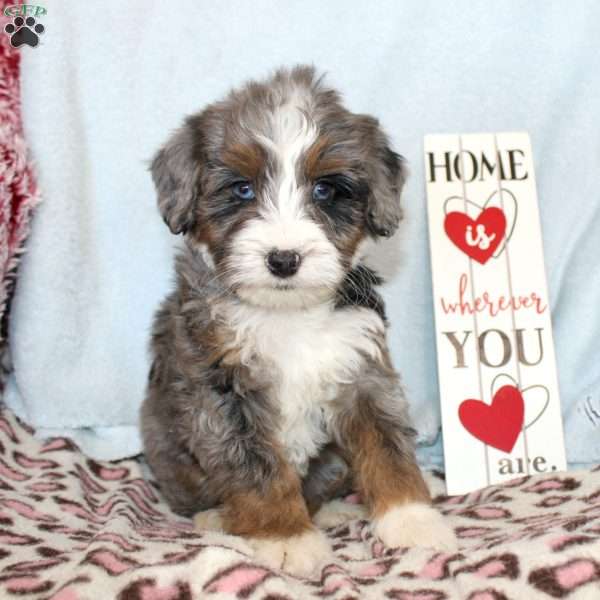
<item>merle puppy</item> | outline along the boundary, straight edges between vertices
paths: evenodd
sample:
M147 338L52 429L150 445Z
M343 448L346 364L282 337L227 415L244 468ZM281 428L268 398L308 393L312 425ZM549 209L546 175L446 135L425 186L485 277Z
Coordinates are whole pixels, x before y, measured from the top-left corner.
M338 94L323 83L308 66L281 70L263 83L251 82L186 120L154 158L151 168L162 216L173 233L185 233L185 248L176 262L177 284L156 315L152 340L153 362L141 419L146 456L168 502L177 513L196 516L200 526L213 525L248 539L259 559L297 574L311 574L327 559L330 548L312 518L322 505L355 487L362 495L377 534L387 546L426 545L449 550L455 543L453 532L430 504L430 495L416 462L407 404L387 349L384 304L375 288L380 279L361 262L366 242L394 234L401 218L400 193L404 180L403 159L392 150L376 119L344 109Z

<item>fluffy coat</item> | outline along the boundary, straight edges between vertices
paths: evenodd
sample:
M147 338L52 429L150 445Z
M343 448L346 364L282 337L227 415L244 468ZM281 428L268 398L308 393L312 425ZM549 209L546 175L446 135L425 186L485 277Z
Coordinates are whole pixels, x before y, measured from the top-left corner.
M156 156L151 167L162 215L173 233L185 233L185 248L176 264L177 284L156 315L152 343L153 363L142 413L142 430L147 459L173 509L185 515L220 509L198 523L216 522L227 531L254 539L259 558L297 573L311 572L329 551L310 518L323 503L357 486L375 517L377 534L390 546L421 541L443 547L453 544L452 535L429 505L429 493L416 463L407 403L386 347L384 303L375 288L380 279L362 263L362 253L369 240L393 234L401 218L400 192L404 179L403 160L392 151L375 118L346 111L337 93L326 87L310 67L279 71L265 83L252 82L188 120Z

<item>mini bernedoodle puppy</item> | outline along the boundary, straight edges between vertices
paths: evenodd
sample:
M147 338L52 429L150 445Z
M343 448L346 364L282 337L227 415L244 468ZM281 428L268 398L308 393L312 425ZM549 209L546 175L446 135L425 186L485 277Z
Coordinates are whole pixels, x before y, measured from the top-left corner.
M151 168L161 214L172 232L185 234L185 247L176 262L177 284L156 315L152 340L152 366L141 421L147 460L174 512L197 516L197 523L245 537L263 563L301 575L314 574L330 557L330 547L312 518L328 501L358 489L373 520L374 533L389 547L423 545L449 550L455 547L454 533L430 503L430 495L416 461L407 404L387 348L384 304L376 288L381 279L361 262L367 241L392 236L401 219L400 194L405 176L402 158L392 150L376 119L344 109L339 95L316 76L313 67L280 70L264 83L251 82L186 120L154 158Z

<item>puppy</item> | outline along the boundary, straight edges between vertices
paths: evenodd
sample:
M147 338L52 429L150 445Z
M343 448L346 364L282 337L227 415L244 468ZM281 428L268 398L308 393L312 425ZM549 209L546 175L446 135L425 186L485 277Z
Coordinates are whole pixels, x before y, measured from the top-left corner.
M147 459L172 510L187 516L219 507L198 519L248 539L260 560L293 573L309 576L328 558L330 548L311 518L324 503L355 488L361 493L374 524L374 532L388 546L426 545L448 550L455 546L454 534L430 504L430 496L416 461L407 404L387 349L384 304L376 288L379 278L360 261L366 242L393 235L401 218L399 198L404 179L403 159L392 150L376 119L345 110L338 94L323 83L309 66L280 71L263 83L252 82L187 119L154 158L151 168L161 214L173 234L185 234L185 247L176 262L177 284L157 313L152 336L153 361L140 420Z

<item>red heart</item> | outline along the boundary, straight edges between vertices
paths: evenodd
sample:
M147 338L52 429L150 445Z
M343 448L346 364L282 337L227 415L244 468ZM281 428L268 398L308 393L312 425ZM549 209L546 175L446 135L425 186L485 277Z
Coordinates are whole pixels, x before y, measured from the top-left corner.
M524 403L522 395L517 387L510 385L505 385L496 392L490 405L479 400L469 399L462 402L459 407L459 419L466 430L478 439L491 446L508 453L512 452L513 448L522 429L524 417Z
M492 256L504 237L506 228L506 218L503 211L496 207L489 207L481 212L476 220L471 219L467 214L460 212L451 212L446 215L444 223L444 228L448 236L455 245L471 258L483 264ZM479 231L488 238L495 236L486 243L474 243L482 240L478 233Z

